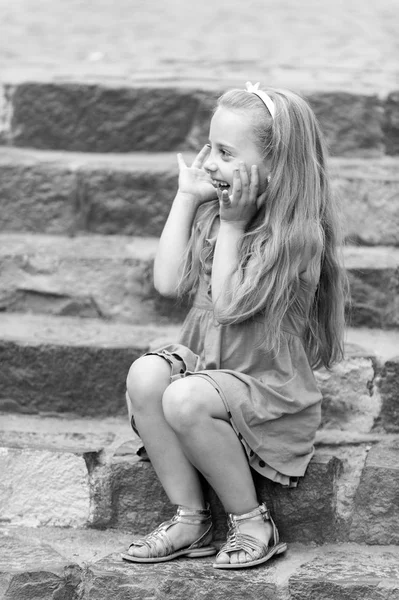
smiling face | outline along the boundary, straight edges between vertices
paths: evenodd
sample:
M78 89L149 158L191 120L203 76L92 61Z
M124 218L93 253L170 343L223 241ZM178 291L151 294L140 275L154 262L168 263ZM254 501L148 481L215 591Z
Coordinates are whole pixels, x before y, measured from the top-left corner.
M249 176L253 165L257 165L260 185L259 194L265 190L268 173L268 169L264 159L257 145L249 116L243 112L228 109L220 106L216 111L211 121L209 139L211 151L204 165L205 169L209 172L214 184L219 189L227 189L230 195L232 190L234 170L239 167L241 160L245 164Z

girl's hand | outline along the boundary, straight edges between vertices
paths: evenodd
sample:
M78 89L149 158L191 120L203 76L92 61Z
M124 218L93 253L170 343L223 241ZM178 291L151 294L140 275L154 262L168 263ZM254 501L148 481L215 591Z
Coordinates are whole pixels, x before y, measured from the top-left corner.
M220 217L222 221L231 223L244 230L248 224L260 208L266 196L266 191L258 197L259 189L259 175L257 166L253 164L249 178L244 162L240 162L239 168L234 170L233 185L233 192L230 197L227 191L222 192L219 197L220 203Z
M199 204L213 200L217 198L217 193L215 188L212 183L210 175L203 169L203 165L210 151L209 146L205 145L196 157L190 167L187 166L181 154L177 154L179 170L179 192L185 194L195 197Z

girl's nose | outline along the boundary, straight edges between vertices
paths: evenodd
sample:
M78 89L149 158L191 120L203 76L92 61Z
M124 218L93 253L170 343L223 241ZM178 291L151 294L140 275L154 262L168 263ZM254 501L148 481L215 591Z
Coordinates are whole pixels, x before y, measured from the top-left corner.
M217 170L217 166L214 161L206 160L204 164L204 169L208 172L213 172Z

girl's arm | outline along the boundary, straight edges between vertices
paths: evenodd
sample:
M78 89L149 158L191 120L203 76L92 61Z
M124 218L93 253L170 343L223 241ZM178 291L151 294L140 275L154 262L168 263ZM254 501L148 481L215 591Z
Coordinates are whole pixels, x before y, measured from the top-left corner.
M197 209L203 203L215 199L217 195L209 175L202 167L210 150L208 146L204 146L195 159L190 168L186 165L181 154L178 154L179 174L179 187L159 242L154 265L154 285L158 292L166 296L176 296L181 273L182 260L191 235L191 230Z

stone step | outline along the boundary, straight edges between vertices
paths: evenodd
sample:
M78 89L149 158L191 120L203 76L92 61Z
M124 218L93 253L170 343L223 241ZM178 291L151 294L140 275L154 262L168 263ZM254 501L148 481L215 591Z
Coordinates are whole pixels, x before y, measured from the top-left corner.
M193 81L187 84L176 81L168 84L156 79L148 83L141 83L131 79L113 80L92 76L89 81L81 77L59 78L48 75L45 80L14 76L7 80L7 74L3 74L1 120L3 124L0 137L0 142L11 146L91 152L167 151L178 149L196 149L206 142L211 112L216 99L225 88L221 83ZM303 89L320 122L333 156L372 156L398 153L399 131L397 125L399 106L395 89L381 98L374 94L351 92L319 88L306 92L306 85L298 85L292 86L299 92ZM262 80L262 72L257 76ZM242 88L244 82L237 84Z
M131 363L148 350L177 340L179 328L172 326L142 326L71 317L0 313L0 400L0 409L18 412L46 412L63 413L70 412L85 416L125 414L125 379ZM316 375L325 398L324 427L364 433L372 431L376 426L391 432L399 431L399 416L396 397L399 378L399 333L395 330L389 331L360 329L351 329L347 331L346 360L330 372L318 371Z
M125 321L134 324L182 322L187 310L187 303L161 297L153 287L152 265L158 241L155 237L140 237L89 235L70 237L53 235L18 233L0 233L0 306L3 311L88 317ZM351 286L350 326L394 328L399 325L399 306L398 301L399 279L399 248L382 246L368 247L346 246L343 250L345 266L348 270Z
M83 600L120 600L172 598L176 600L212 598L271 600L305 600L312 598L343 600L350 598L374 600L393 600L399 597L399 553L396 547L375 546L371 549L359 544L328 545L320 547L291 544L286 554L256 568L237 571L220 571L212 568L213 558L195 559L181 559L157 565L136 565L120 560L120 552L125 550L132 538L129 534L84 530L9 528L3 527L0 533L0 600L20 600L24 598L79 598Z
M161 232L177 188L177 163L175 153L95 154L0 147L0 230L71 235L82 233L158 236ZM394 156L375 159L332 158L330 162L334 189L342 200L342 219L347 241L368 245L399 245L399 159ZM195 155L188 153L186 158L189 163Z
M141 535L172 515L173 510L149 462L135 454L141 442L130 430L126 418L82 419L68 415L63 417L11 415L2 413L0 430L0 464L3 483L0 487L0 521L11 527L34 527L113 528ZM316 438L316 451L305 476L296 489L285 489L255 474L255 483L259 499L267 502L278 524L282 537L288 542L314 543L347 542L399 545L399 509L395 500L398 493L398 470L399 434L356 434L347 431L346 439L340 442L336 430L322 431ZM206 493L214 516L216 539L223 539L226 533L226 521L223 509L214 492L205 484Z

